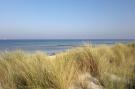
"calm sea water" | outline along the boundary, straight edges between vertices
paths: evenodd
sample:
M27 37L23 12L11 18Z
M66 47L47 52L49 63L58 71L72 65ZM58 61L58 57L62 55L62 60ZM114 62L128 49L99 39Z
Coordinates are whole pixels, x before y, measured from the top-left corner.
M52 54L63 51L67 49L71 49L70 48L82 45L86 43L91 44L97 45L100 44L113 44L121 42L121 43L125 43L135 41L135 40L126 40L128 39L124 40L126 39L118 40L111 39L105 40L106 39L102 40L104 39L101 40L97 39L95 40L0 40L0 51L8 50L9 51L17 50L19 49L30 52L40 51L44 51L49 54L51 55Z

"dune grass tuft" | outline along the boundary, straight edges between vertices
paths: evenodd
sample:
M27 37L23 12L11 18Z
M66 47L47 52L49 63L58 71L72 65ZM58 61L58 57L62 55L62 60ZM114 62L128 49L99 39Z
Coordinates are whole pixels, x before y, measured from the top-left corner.
M130 43L128 44L118 44L109 46L107 45L101 45L97 46L87 45L80 47L74 48L65 52L57 54L52 57L49 56L42 52L39 52L32 54L20 51L8 52L1 52L0 55L0 89L69 89L70 86L78 80L80 74L87 73L98 80L102 87L102 88L107 89L134 89L135 87L135 43Z

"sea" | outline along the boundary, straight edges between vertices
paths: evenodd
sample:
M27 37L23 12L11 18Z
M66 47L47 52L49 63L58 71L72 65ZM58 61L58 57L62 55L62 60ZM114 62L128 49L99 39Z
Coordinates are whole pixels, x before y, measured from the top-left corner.
M125 44L129 42L135 42L135 40L131 39L133 40L129 39L48 39L42 40L44 39L40 40L39 39L37 40L38 39L33 40L35 39L30 40L32 39L28 39L26 40L0 40L0 51L11 51L20 50L30 52L42 51L47 53L48 55L52 55L57 53L62 52L68 49L70 49L74 47L81 46L85 44L91 44L95 45L106 44L110 45L118 43L123 43Z

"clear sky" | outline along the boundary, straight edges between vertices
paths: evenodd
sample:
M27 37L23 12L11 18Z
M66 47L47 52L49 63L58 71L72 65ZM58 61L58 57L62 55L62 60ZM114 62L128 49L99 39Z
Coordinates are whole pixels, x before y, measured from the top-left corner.
M0 39L101 39L135 39L135 0L0 0Z

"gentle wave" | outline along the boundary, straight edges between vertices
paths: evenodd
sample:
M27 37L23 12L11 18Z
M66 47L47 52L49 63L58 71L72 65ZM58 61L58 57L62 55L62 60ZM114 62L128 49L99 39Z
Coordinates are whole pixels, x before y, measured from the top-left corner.
M19 49L31 52L37 51L38 50L47 52L49 54L54 54L54 53L63 51L69 49L73 47L81 46L85 44L92 44L96 45L101 44L107 44L109 45L117 43L125 43L135 41L135 40L123 40L125 39L119 40L102 40L96 39L98 40L0 40L0 51L7 50L15 50Z

